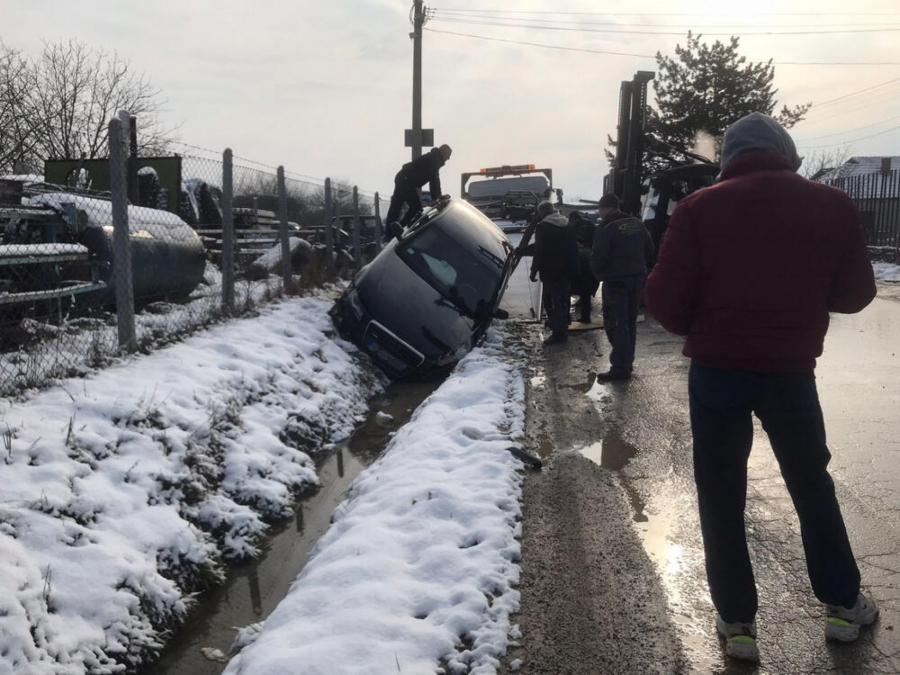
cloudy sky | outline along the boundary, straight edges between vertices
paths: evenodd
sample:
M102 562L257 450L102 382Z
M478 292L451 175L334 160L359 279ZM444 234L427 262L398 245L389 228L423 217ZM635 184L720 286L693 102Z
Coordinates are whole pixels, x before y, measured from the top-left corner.
M513 3L496 0L436 0L424 40L424 126L434 128L436 143L450 142L456 152L442 174L445 192L459 194L459 173L500 164L532 163L553 167L555 182L570 198L599 196L606 165L603 154L607 133L614 133L619 84L640 69L654 70L654 52L671 53L690 27L705 34L742 34L742 51L749 59L782 62L895 62L882 65L777 65L776 78L780 103L822 103L793 132L801 148L852 142L853 155L900 155L900 86L900 54L895 47L900 25L900 5L894 0L773 0L657 1L523 0ZM132 0L0 0L0 40L26 52L37 52L41 41L73 38L118 53L147 74L167 99L165 116L186 143L218 150L230 145L238 155L310 176L347 179L370 191L391 189L393 175L410 154L403 146L403 130L411 125L410 0L156 0L147 3ZM624 56L562 50L434 32L438 30L567 48L637 54ZM764 31L818 31L811 35L749 35ZM870 86L870 91L844 98Z

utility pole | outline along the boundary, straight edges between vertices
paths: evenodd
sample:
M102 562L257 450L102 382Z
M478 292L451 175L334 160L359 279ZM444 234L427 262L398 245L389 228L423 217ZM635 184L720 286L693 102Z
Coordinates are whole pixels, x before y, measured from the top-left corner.
M413 7L413 21L414 30L411 36L414 42L413 83L412 138L412 160L422 156L422 33L425 18L423 0L414 0Z

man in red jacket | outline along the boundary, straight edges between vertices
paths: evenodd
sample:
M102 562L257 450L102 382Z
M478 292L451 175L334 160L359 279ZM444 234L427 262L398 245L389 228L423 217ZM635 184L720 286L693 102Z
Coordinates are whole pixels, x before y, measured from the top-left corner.
M821 355L830 312L855 313L867 306L877 293L856 208L843 191L804 179L795 173L801 163L790 135L771 117L755 112L737 121L726 132L722 152L722 172L716 185L696 192L678 203L646 288L645 303L650 312L667 330L687 337L683 353L692 359L689 392L695 472L709 586L729 656L758 660L755 619L758 599L746 541L744 515L747 484L747 463L752 443L752 414L756 414L766 431L799 517L809 576L817 598L826 604L826 638L855 641L861 625L873 624L878 612L874 602L859 592L860 579L827 466L830 459L814 377L815 359Z

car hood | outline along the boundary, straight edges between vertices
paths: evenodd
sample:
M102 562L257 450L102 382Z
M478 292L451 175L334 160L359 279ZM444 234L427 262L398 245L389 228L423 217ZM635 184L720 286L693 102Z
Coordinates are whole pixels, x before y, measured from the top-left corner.
M462 315L457 308L420 277L390 249L384 252L369 265L355 284L360 299L369 316L391 330L395 335L419 351L428 359L435 362L447 361L458 358L471 348L476 322L473 318Z

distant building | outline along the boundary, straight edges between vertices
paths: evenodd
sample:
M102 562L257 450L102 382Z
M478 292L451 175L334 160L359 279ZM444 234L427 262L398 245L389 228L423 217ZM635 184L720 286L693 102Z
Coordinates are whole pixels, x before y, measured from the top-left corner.
M842 189L851 197L858 207L862 224L870 246L887 246L900 247L900 157L852 157L839 167L824 172L816 179L822 182Z

